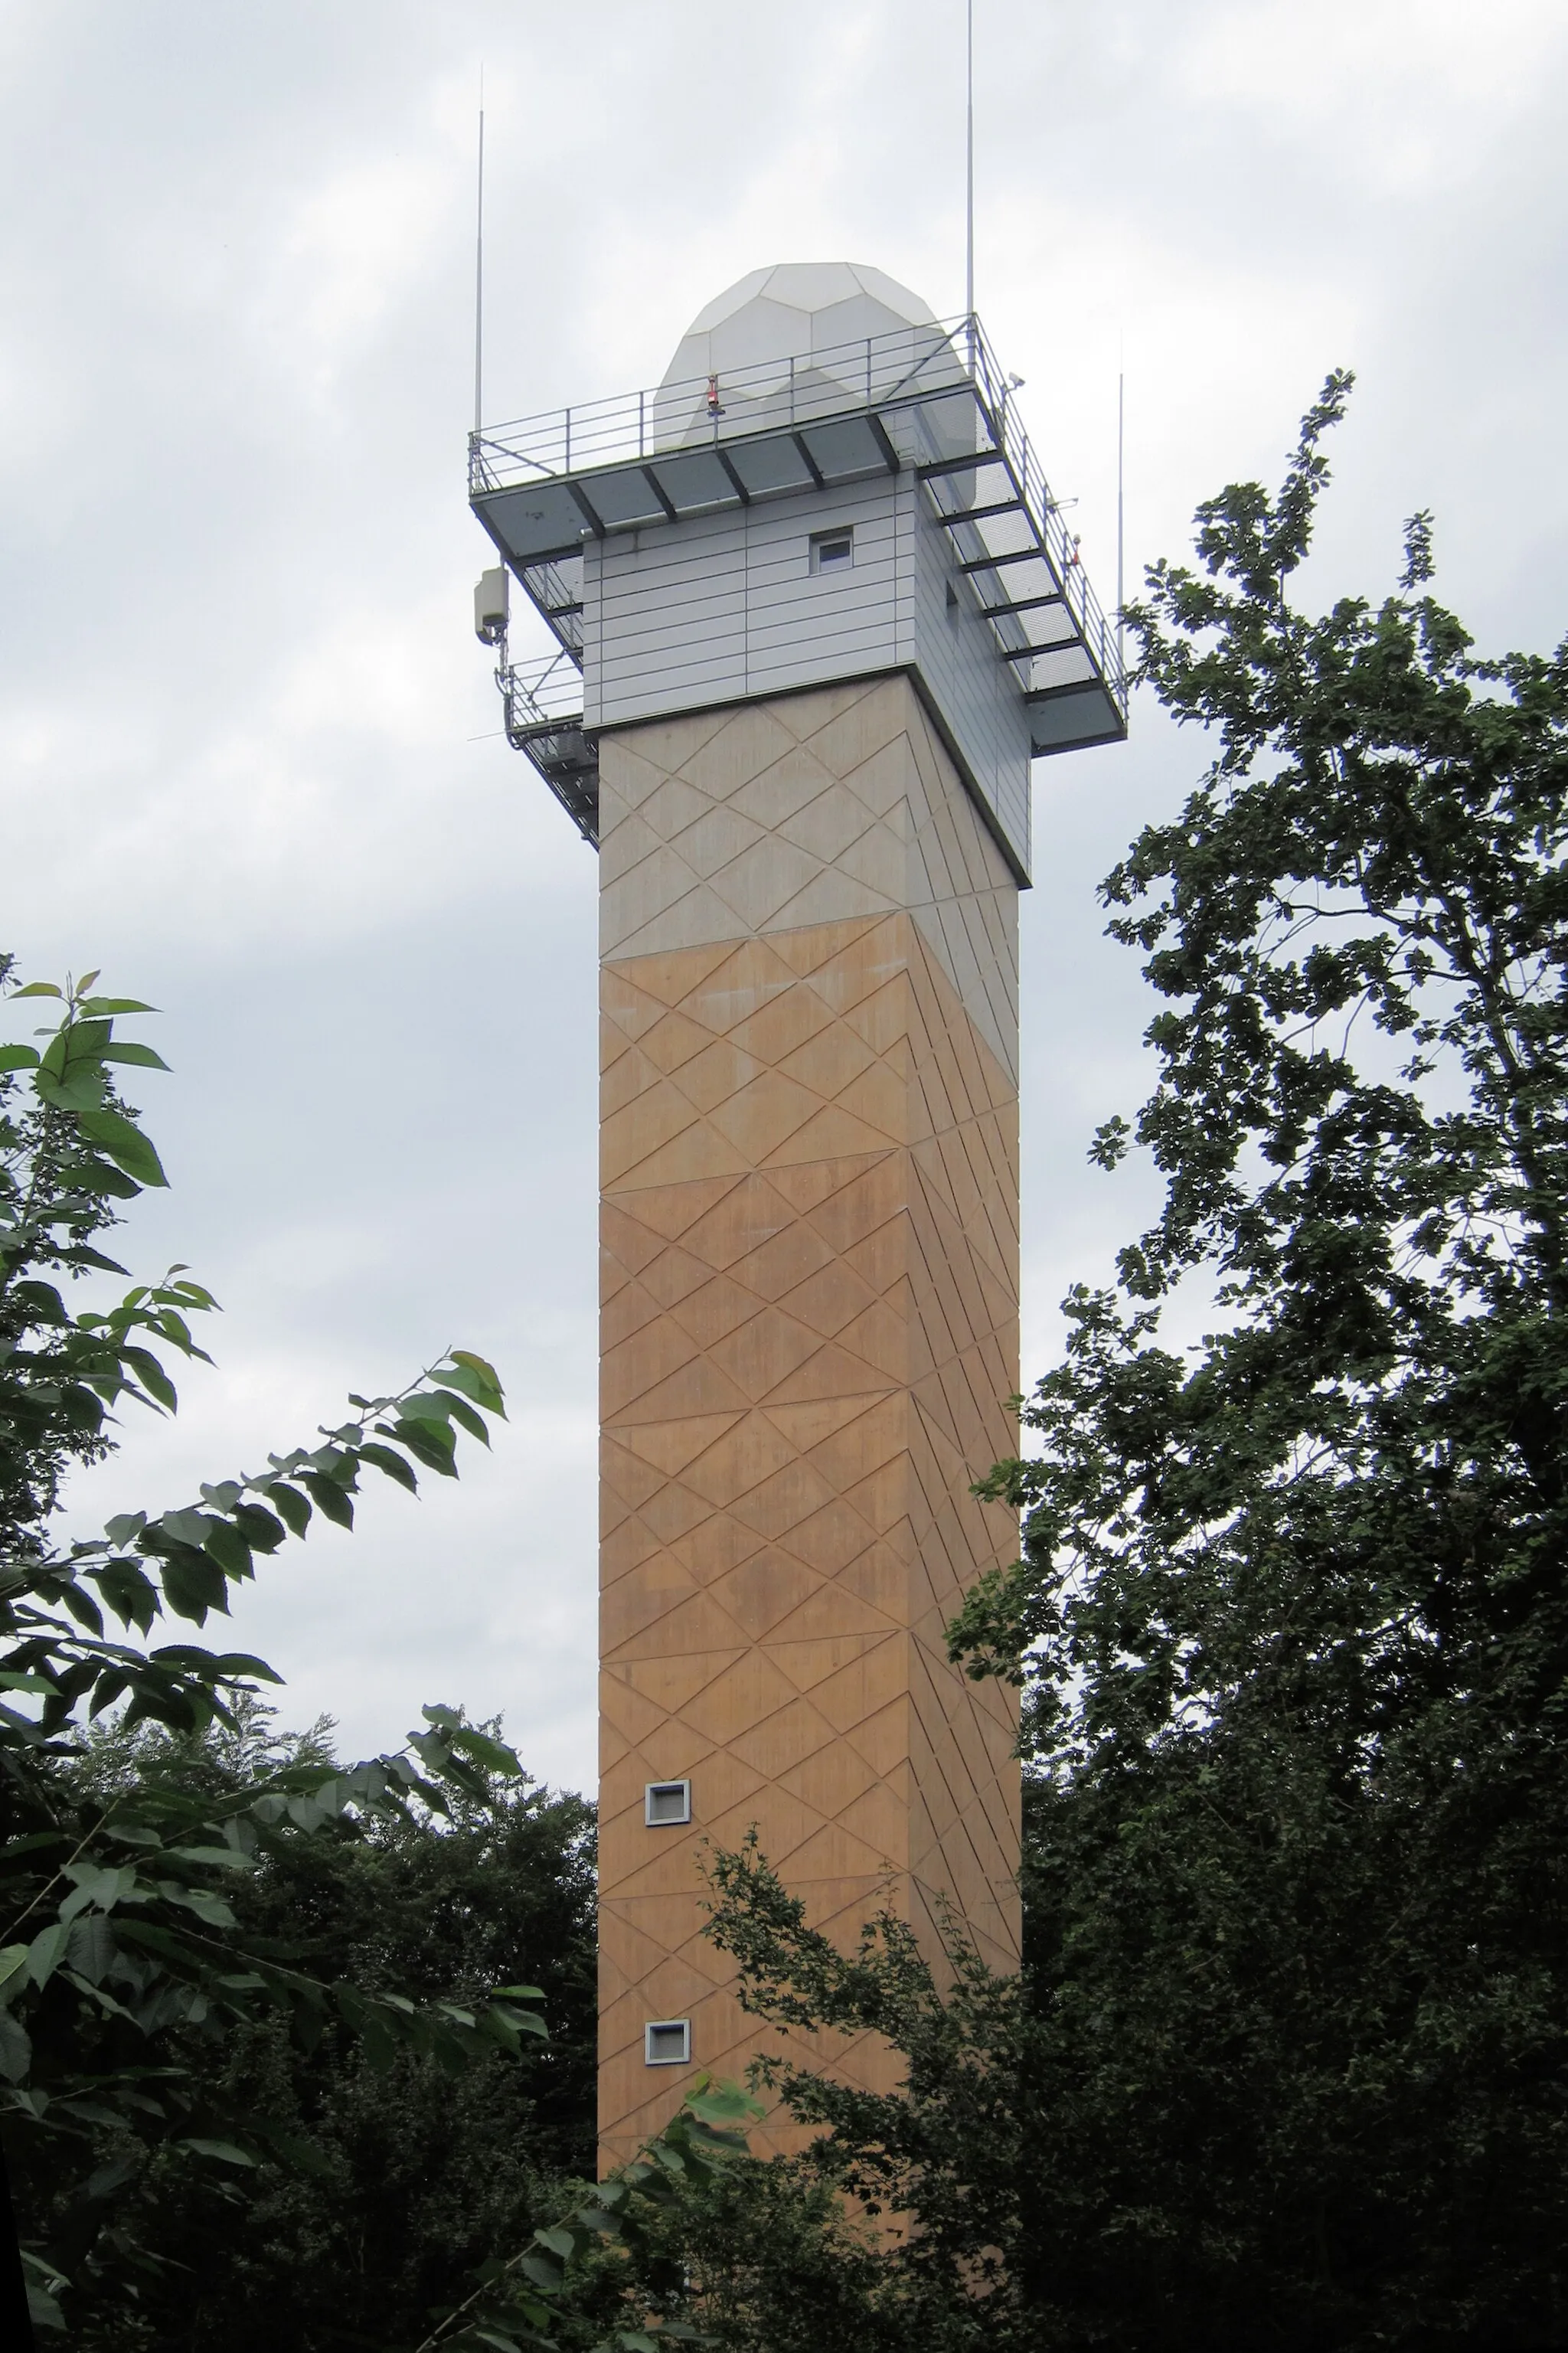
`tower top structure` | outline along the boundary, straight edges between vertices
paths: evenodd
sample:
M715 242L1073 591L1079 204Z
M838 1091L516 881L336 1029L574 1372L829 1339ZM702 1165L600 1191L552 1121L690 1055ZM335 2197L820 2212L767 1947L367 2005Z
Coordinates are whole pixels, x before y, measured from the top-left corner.
M606 728L897 670L909 675L1019 882L1030 873L1030 758L1125 736L1128 696L1116 629L1095 596L1017 407L1018 381L1003 371L976 316L941 321L916 294L864 263L778 263L746 275L700 311L656 386L476 432L470 438L470 503L501 554L480 632L503 648L499 670L510 740L529 754L589 841L597 841L597 742ZM556 638L558 653L531 665L505 658L505 575L518 580Z
M776 264L750 272L704 306L685 333L666 373L667 385L780 360L809 363L815 355L842 354L845 349L907 326L936 326L935 316L921 297L872 266L844 262Z

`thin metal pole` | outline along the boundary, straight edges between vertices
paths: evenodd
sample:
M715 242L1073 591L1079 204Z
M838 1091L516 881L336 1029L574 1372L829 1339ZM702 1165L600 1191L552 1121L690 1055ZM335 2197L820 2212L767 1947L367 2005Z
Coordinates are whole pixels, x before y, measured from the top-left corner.
M478 146L476 239L474 415L474 431L478 436L482 427L483 375L483 210L484 190L484 133L483 70L481 67Z
M1117 484L1117 649L1119 670L1124 671L1124 372L1119 373Z
M973 322L974 309L973 50L973 0L966 0L966 186L965 315Z

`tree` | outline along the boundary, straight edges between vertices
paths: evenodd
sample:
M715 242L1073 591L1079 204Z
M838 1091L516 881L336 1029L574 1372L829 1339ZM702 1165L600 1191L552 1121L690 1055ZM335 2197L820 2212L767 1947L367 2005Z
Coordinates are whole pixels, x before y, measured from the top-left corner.
M362 2040L333 2019L306 2046L277 2013L237 2026L220 2040L192 2032L177 2044L197 2105L233 2118L264 2116L268 2130L249 2172L202 2166L165 2146L121 2192L119 2221L148 2258L135 2312L105 2312L99 2325L105 2346L329 2348L413 2342L431 2311L464 2299L479 2264L551 2221L593 2169L596 2008L593 1814L582 1799L495 1778L486 1805L454 1790L449 1818L422 1809L355 1825L338 1819L240 1879L229 1897L241 1939L292 1953L296 1967L375 1991L475 2007L491 1986L526 1972L539 1983L551 2034L510 2054L497 2048L474 2055L459 2073L406 2048L374 2065ZM272 1732L269 1707L241 1698L237 1734L216 1724L198 1738L147 1725L95 1736L70 1777L91 1791L157 1785L212 1791L254 1784L268 1768L308 1761L319 1775L335 1770L328 1725L294 1738Z
M885 2261L873 2224L848 2211L836 2186L809 2163L782 2158L757 2160L732 2147L721 2163L663 2177L659 2200L633 2193L635 2231L604 2242L572 2265L563 2283L563 2301L574 2322L604 2327L631 2307L658 2333L690 2332L714 2353L903 2353L911 2345L943 2347L942 2312L911 2291L909 2280Z
M1196 568L1159 564L1131 617L1143 680L1178 720L1208 730L1214 757L1176 822L1148 828L1103 887L1114 936L1139 950L1164 1008L1149 1029L1158 1082L1134 1125L1110 1121L1091 1155L1109 1168L1137 1145L1164 1176L1162 1214L1120 1257L1115 1289L1074 1291L1066 1357L1027 1402L1038 1451L986 1482L1026 1514L1021 1563L982 1581L952 1632L955 1657L1024 1685L1029 1780L1025 1979L999 1985L959 1948L945 1999L892 1922L847 1959L814 1942L757 1857L723 1865L715 1925L764 2016L881 2027L910 2058L904 2099L859 2103L807 2076L781 2077L795 2111L833 2123L822 2166L919 2222L889 2260L945 2288L952 2324L1031 2347L1529 2347L1568 2344L1568 1658L1565 1179L1568 1175L1568 650L1483 660L1433 593L1430 520L1412 521L1399 591L1310 613L1293 596L1350 378L1332 376L1308 417L1279 494L1234 485L1198 511ZM1160 1344L1160 1317L1198 1297L1213 1329L1188 1350Z
M453 1476L458 1429L488 1441L483 1415L503 1411L499 1382L483 1359L458 1350L395 1398L353 1399L353 1419L253 1476L204 1487L199 1503L159 1516L121 1514L100 1537L58 1542L52 1528L66 1470L100 1460L112 1444L110 1409L126 1399L172 1412L177 1399L161 1352L200 1356L188 1320L215 1303L180 1268L108 1307L70 1311L54 1278L125 1272L97 1246L121 1203L166 1180L137 1113L116 1094L114 1068L163 1068L153 1049L115 1037L115 1022L147 1007L92 994L96 973L64 989L36 982L12 997L54 999L60 1016L45 1047L0 1047L0 1631L7 1640L0 1678L0 2033L8 2164L35 2209L57 2223L50 2245L27 2248L36 2316L60 2326L57 2290L73 2276L84 2308L133 2299L145 2255L119 2227L117 2198L155 2148L176 2148L193 2164L251 2167L256 2137L201 2110L176 2042L284 2011L310 2036L335 2015L383 2054L405 2046L454 2062L543 2032L531 1987L489 1988L475 2007L373 1989L297 1967L286 1945L241 1938L227 1891L263 1857L283 1859L332 1821L407 1816L415 1801L449 1812L454 1789L486 1803L489 1774L521 1774L511 1753L448 1708L434 1708L405 1755L331 1775L307 1759L216 1791L138 1780L98 1792L69 1778L82 1725L118 1704L125 1728L153 1721L186 1735L236 1723L236 1700L275 1677L261 1661L180 1642L144 1647L165 1613L200 1626L289 1534L303 1536L314 1514L352 1526L355 1489L368 1468L416 1490L416 1465ZM105 1613L127 1631L142 1642L109 1638Z

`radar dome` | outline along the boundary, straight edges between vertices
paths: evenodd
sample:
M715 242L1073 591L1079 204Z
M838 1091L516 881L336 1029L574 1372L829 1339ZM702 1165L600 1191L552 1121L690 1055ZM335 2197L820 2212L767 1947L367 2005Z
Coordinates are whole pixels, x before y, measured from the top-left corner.
M815 355L900 329L934 324L934 314L920 297L875 268L861 263L782 263L752 271L717 296L700 311L679 345L662 382L666 385L757 367L772 361L810 362Z

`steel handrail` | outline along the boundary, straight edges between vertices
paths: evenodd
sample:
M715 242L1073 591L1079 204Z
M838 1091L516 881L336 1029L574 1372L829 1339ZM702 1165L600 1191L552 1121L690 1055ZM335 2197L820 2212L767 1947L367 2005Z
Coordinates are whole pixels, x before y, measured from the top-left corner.
M974 448L977 464L1001 462L1090 658L1125 715L1129 691L1117 634L1088 580L1079 550L1018 415L1010 387L977 315L912 324L813 353L805 362L766 360L712 377L696 376L487 427L469 436L471 494L510 487L507 477L547 480L611 464L674 458L752 435L853 417L872 406L906 409L967 386L991 445ZM920 381L938 363L952 371L934 381ZM671 419L687 428L670 436Z

